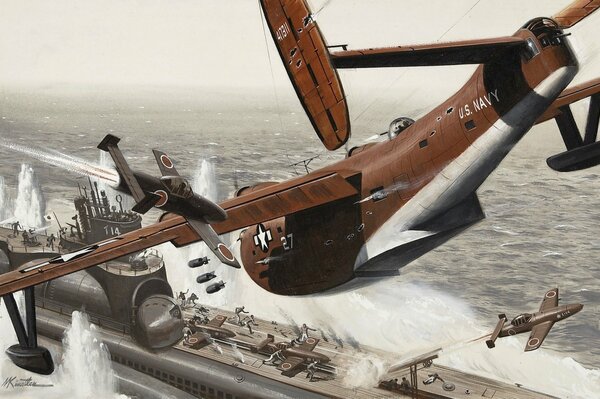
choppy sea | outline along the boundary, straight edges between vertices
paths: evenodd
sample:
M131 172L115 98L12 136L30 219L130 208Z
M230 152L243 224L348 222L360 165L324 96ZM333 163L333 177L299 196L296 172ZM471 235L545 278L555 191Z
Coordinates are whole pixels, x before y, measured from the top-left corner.
M355 291L299 298L274 297L255 286L242 271L216 270L230 283L224 291L203 299L207 303L231 307L243 304L259 317L305 323L335 330L345 341L372 345L401 354L385 360L391 363L411 354L443 347L440 362L469 371L528 386L561 397L600 398L600 167L562 175L547 168L544 158L563 150L558 131L551 121L532 129L477 192L487 218L457 237L402 269L401 276L380 280ZM283 180L304 172L302 167L289 166L303 159L319 155L310 165L313 169L343 158L343 152L327 153L319 143L295 98L282 96L273 101L272 93L249 90L173 88L76 88L67 90L49 86L42 88L0 88L0 139L72 155L94 162L100 161L96 146L107 132L122 137L121 148L134 168L158 174L151 148L159 148L171 155L180 173L194 179L195 189L221 200L232 194L234 187L261 181ZM494 327L498 313L514 314L536 311L546 290L558 286L562 303L584 303L583 311L564 322L557 323L539 351L524 354L525 336L505 340L490 352L482 341L467 343ZM73 214L71 202L77 183L88 186L88 180L0 147L0 175L3 179L5 212L17 198L18 175L23 163L31 165L45 199L46 209L66 218ZM170 280L177 290L203 291L185 265L187 259L204 250L198 245L177 251L167 245L160 246L167 259ZM381 120L381 114L373 113L353 122L353 145L359 145L375 133L385 131L392 118ZM399 104L382 104L384 117L405 115L415 117L434 104L424 100L396 110Z

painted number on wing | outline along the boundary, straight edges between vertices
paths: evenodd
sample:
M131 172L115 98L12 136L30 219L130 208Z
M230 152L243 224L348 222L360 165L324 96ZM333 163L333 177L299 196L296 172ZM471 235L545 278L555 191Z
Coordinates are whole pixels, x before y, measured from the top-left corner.
M290 32L290 29L287 23L287 22L282 25L276 30L276 36L279 41L280 41L287 37L287 36Z

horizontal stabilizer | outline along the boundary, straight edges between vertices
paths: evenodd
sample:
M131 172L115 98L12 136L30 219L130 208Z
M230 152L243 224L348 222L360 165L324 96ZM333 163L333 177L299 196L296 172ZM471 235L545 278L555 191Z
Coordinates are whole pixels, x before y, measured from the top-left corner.
M109 151L110 146L111 147L116 147L120 141L120 138L110 134L107 134L97 147L98 148L104 151Z
M160 195L153 193L146 193L143 199L137 203L133 208L132 206L132 211L142 214L144 214L154 207L162 197Z
M344 51L332 53L330 58L335 68L369 68L392 67L437 66L446 65L479 64L485 63L497 57L505 56L508 51L520 51L526 44L525 40L515 37L509 36L496 38L419 45Z
M486 340L486 344L490 349L495 347L495 342L499 335L503 327L507 320L506 315L504 314L500 314L499 319L495 328L490 337L490 339Z

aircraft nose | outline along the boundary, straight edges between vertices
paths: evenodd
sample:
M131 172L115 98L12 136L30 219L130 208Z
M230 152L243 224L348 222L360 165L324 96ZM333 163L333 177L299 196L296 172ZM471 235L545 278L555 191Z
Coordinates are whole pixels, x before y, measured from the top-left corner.
M571 309L573 313L577 313L582 310L582 309L584 305L582 304L573 304L575 305L571 305Z

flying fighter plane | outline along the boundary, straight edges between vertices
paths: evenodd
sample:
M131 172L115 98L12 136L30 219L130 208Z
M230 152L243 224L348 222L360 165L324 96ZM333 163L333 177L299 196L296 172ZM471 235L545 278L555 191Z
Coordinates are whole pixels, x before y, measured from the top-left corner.
M531 331L531 333L524 350L531 351L538 349L541 345L554 324L571 316L582 310L583 304L573 304L558 306L559 296L559 290L556 288L546 292L538 312L532 313L524 313L513 318L509 325L505 327L505 324L508 320L505 314L500 314L498 323L490 337L486 342L488 348L494 348L496 339L500 337L510 336Z
M141 174L128 173L125 160L115 159L127 189L132 193L141 212L158 203L153 193L161 189L169 196L162 207L171 209L157 223L97 244L71 258L64 256L0 276L0 295L7 296L18 290L168 241L179 247L205 239L212 249L226 249L215 235L241 230L240 239L241 261L252 280L267 291L283 295L301 295L325 291L363 277L397 276L400 268L485 218L476 194L478 188L533 125L555 118L568 151L548 158L548 166L559 171L579 170L600 164L600 142L596 142L600 112L600 78L567 89L578 71L578 61L565 31L593 13L600 5L600 0L577 0L552 18L533 18L509 36L432 44L331 52L305 0L260 0L263 13L285 69L315 131L327 149L334 150L344 146L350 137L350 121L346 98L337 70L341 68L366 68L479 64L471 78L452 96L416 121L402 116L391 123L385 140L349 149L344 160L284 182L264 182L237 190L235 197L218 204L227 214L226 220L210 219L201 206L210 205L207 209L216 210L213 205L189 200L185 182L176 176L153 181L147 187ZM589 97L590 104L584 137L578 131L569 104ZM173 176L170 159L155 151L161 169ZM118 151L113 138L104 143L114 159ZM15 323L22 347L27 348L24 328ZM19 311L10 304L15 321ZM233 262L233 254L220 253ZM33 312L31 302L26 313Z
M274 335L268 334L267 338L256 346L252 348L252 351L268 355L272 355L274 361L276 358L282 361L277 365L277 369L281 371L283 376L292 377L306 369L307 364L314 362L321 364L327 364L331 359L325 355L314 350L320 340L310 337L298 346L294 346L288 343L283 342L279 343L274 343Z
M153 207L161 208L168 212L173 212L185 217L190 225L222 263L238 268L240 267L233 254L221 240L210 225L211 223L224 221L227 217L226 212L219 206L206 198L194 193L189 182L179 175L172 161L164 152L153 150L154 155L162 175L159 179L141 172L132 171L118 147L119 138L108 133L97 148L110 153L120 177L120 182L116 189L133 196L136 202L132 210L139 213L145 213Z

